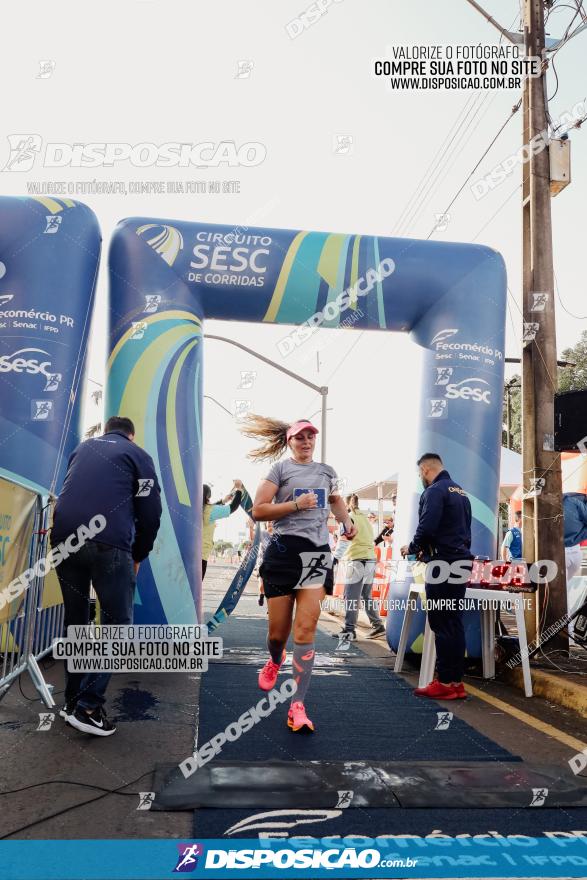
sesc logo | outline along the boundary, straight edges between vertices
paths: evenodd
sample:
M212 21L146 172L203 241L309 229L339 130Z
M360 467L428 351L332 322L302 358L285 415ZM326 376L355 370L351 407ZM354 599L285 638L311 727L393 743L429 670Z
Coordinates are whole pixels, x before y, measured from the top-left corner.
M42 359L37 357L31 357L26 355L43 355L50 357L49 353L43 350L35 348L26 348L17 351L10 355L0 356L0 373L14 372L15 373L42 374L48 379L53 375L51 371L51 361Z
M445 398L450 399L456 399L471 400L477 402L482 402L489 405L491 402L491 390L487 388L472 387L470 383L479 383L486 386L490 385L487 381L477 377L465 379L458 383L451 383L446 385L446 391Z

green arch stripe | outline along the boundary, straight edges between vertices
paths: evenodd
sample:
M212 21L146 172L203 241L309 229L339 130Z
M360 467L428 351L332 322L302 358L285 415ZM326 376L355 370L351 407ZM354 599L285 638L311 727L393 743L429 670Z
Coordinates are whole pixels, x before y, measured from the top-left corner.
M177 387L181 370L189 352L199 343L200 339L195 339L185 347L175 364L170 378L166 403L166 430L172 473L179 502L187 506L191 506L189 494L184 470L182 465L176 417Z

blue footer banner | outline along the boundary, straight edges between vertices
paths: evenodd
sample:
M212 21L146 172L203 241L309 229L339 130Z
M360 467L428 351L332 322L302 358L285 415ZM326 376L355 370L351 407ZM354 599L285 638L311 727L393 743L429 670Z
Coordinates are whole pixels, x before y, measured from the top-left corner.
M473 878L542 878L585 877L587 873L587 838L576 832L557 832L549 839L511 835L507 837L487 835L457 838L380 837L371 841L361 837L361 845L350 846L340 839L328 838L328 846L309 839L234 840L29 840L0 842L0 866L3 880L123 880L159 880L182 874L217 879L242 877L245 871L248 878L299 878L305 880L320 878Z

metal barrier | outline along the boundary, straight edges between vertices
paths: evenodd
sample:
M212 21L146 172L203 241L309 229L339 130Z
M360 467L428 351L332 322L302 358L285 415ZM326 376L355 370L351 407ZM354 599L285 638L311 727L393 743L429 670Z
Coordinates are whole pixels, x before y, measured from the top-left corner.
M0 624L0 700L5 695L11 686L23 672L28 672L37 691L48 709L56 705L51 692L53 688L45 682L38 661L50 651L53 639L62 634L64 618L63 604L42 608L45 579L44 575L36 575L24 592L24 600L14 615ZM32 568L46 555L48 543L47 539L51 503L43 504L42 496L37 496L35 502L34 524L28 557L28 567Z

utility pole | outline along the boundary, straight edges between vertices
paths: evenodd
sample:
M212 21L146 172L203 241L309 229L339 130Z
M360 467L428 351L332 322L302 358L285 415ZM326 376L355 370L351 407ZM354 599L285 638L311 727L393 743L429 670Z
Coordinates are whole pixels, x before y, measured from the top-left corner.
M526 626L529 642L537 636L539 620L541 633L562 621L567 612L566 578L563 535L562 500L562 480L560 458L554 451L554 397L557 386L557 371L551 216L550 165L549 150L533 151L528 147L533 137L547 131L546 63L538 77L525 77L523 93L523 142L531 156L523 166L523 303L524 345L522 361L522 450L524 499L523 504L523 555L531 563L541 559L554 562L557 568L557 576L548 583L541 583L526 613ZM526 56L546 61L545 48L552 52L564 44L564 37L560 40L545 39L544 22L544 0L522 0L524 17L523 42ZM512 43L522 43L522 38L499 25L475 0L466 0ZM560 632L549 641L549 647L568 651L568 637ZM546 294L546 302L537 310L534 294ZM532 337L531 325L537 325L536 334Z
M524 344L522 362L523 500L523 554L530 563L539 559L550 560L557 565L557 576L547 584L540 583L534 608L527 614L528 639L534 638L541 620L541 633L563 618L567 610L562 511L562 483L560 457L554 450L554 397L557 385L557 367L553 267L549 149L534 153L523 167L523 298ZM539 76L525 78L523 98L523 141L527 146L537 134L548 131L546 105L546 65ZM545 59L544 0L524 0L524 41L526 57ZM560 633L549 642L549 648L568 650L568 637ZM540 310L535 310L536 293L548 295Z

